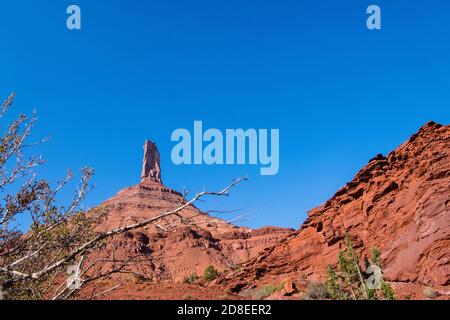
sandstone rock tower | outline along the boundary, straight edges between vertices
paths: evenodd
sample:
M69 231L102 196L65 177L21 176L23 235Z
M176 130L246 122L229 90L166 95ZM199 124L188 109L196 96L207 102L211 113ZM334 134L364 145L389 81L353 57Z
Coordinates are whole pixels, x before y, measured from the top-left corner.
M188 205L176 215L169 215L143 227L114 237L98 250L92 253L92 261L100 261L95 267L96 275L109 273L115 262L109 262L113 253L114 260L124 265L123 272L116 273L110 278L114 283L126 285L114 291L112 298L132 299L144 292L147 299L147 292L154 292L154 286L149 287L142 291L134 281L129 281L129 274L141 275L149 285L171 281L181 283L184 277L194 273L198 274L210 265L225 270L228 266L240 263L256 256L261 251L287 236L292 230L277 228L265 228L258 230L235 226L225 221L202 212L193 205ZM105 217L95 230L102 232L144 221L175 209L186 202L185 195L164 185L161 180L160 156L156 144L151 141L145 141L141 178L140 183L121 190L115 195L101 204ZM181 288L180 293L183 297L185 288Z
M160 159L160 155L157 148L156 144L149 140L146 140L144 144L144 156L142 168L141 179L141 183L155 182L161 184L162 184L161 178Z

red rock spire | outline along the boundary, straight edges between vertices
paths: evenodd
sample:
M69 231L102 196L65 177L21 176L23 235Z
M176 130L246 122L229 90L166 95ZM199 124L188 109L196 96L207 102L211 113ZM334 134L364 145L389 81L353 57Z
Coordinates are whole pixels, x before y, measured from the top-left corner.
M160 156L156 144L149 140L144 142L144 156L141 177L141 183L148 182L154 182L161 183Z

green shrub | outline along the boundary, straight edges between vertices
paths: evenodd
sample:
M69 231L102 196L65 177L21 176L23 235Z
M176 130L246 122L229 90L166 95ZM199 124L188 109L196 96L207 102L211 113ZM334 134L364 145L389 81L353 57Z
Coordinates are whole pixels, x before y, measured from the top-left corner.
M204 274L204 279L208 281L211 281L217 278L218 273L217 272L213 266L209 266L205 269Z
M371 260L372 264L376 265L380 267L381 265L381 251L377 248L373 248L372 251L372 255Z
M346 250L338 253L338 264L337 268L329 267L327 271L327 290L331 299L335 300L352 299L357 300L366 299L373 300L382 299L395 300L395 292L391 286L381 278L381 287L378 289L369 289L364 278L363 270L360 266L362 263L353 248L352 242L349 234L346 233L345 238ZM373 248L370 263L381 268L381 251L377 248Z
M330 266L328 266L327 273L327 290L330 298L334 300L347 300L348 296L341 288L340 282L341 280L336 273L336 271Z
M196 273L192 273L191 275L184 277L183 282L185 284L192 284L196 282L197 280L198 282L199 277Z
M390 300L395 300L395 294L394 290L388 283L383 281L381 285L381 290L385 299Z

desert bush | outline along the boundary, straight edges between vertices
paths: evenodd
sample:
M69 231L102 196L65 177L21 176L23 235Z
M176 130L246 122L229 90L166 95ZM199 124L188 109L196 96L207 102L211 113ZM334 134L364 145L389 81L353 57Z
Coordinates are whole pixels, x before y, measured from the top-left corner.
M439 295L437 291L430 287L425 287L427 288L424 288L423 292L426 298L427 297L429 299L434 299L438 297Z
M205 269L204 274L204 279L207 281L211 281L217 278L218 273L217 272L213 266L209 266Z
M303 296L301 297L305 300L322 300L329 299L330 295L328 291L327 284L315 282L309 284Z
M192 273L191 275L184 277L183 282L185 284L192 284L198 281L200 277L196 274L198 273Z
M383 295L386 300L395 300L395 292L393 288L386 282L383 281L381 285L381 290Z
M274 292L279 291L284 288L284 283L281 283L277 285L271 284L267 284L262 286L261 288L257 289L253 296L254 299L260 300L265 298L273 294Z

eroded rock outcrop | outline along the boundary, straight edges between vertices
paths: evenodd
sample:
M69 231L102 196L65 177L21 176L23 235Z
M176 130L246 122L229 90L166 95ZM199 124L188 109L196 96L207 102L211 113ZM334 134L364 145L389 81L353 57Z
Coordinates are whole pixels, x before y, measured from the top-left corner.
M381 249L384 278L394 286L398 298L423 298L423 288L431 287L445 299L450 293L450 127L429 122L407 141L386 156L377 155L348 183L320 207L311 210L301 228L296 231L281 228L269 227L256 230L234 226L220 219L211 217L191 205L181 212L179 217L166 218L163 224L176 226L167 233L162 226L155 224L123 235L105 243L95 257L107 258L114 252L116 260L134 260L125 272L110 278L109 287L119 283L126 283L108 296L119 299L138 298L184 298L187 291L201 298L239 298L238 294L262 284L284 284L280 298L295 298L308 282L325 281L327 265L336 265L339 250L344 249L344 238L346 231L351 235L355 250L363 257L367 257L371 248ZM141 183L125 189L101 205L106 211L106 219L98 228L103 230L140 221L175 208L184 201L182 194L161 184L160 158L155 144L146 141ZM204 287L183 285L179 282L187 275L194 273L201 274L208 264L227 271L224 276ZM112 269L112 262L104 262L99 271ZM210 296L221 292L225 296Z
M149 283L172 282L181 282L183 278L194 273L202 275L206 267L211 265L220 270L229 269L257 255L259 251L274 244L294 230L273 227L256 230L235 226L221 219L210 216L192 205L182 210L178 216L169 216L148 226L116 237L104 244L102 248L94 254L92 260L99 257L107 262L97 265L97 273L104 273L114 268L111 258L112 253L115 261L126 261L130 264L118 275L112 277L117 284L127 277L143 279ZM160 156L156 146L152 141L146 141L144 145L144 158L140 183L120 191L99 206L106 212L105 220L97 227L100 232L142 221L178 207L186 201L181 193L163 185L161 181ZM128 286L113 293L118 297L123 290L123 298L127 298L126 290L133 291L133 283L127 280Z
M350 233L356 250L363 256L367 256L373 247L381 248L384 278L395 286L399 294L399 298L423 298L423 288L428 285L444 296L450 293L450 127L429 122L408 140L387 156L377 155L345 186L321 206L310 211L301 229L246 263L241 271L230 275L228 281L230 288L234 287L236 283L245 283L249 286L255 283L290 281L297 283L304 281L325 281L327 265L336 265L338 251L344 248L344 237L346 232Z

